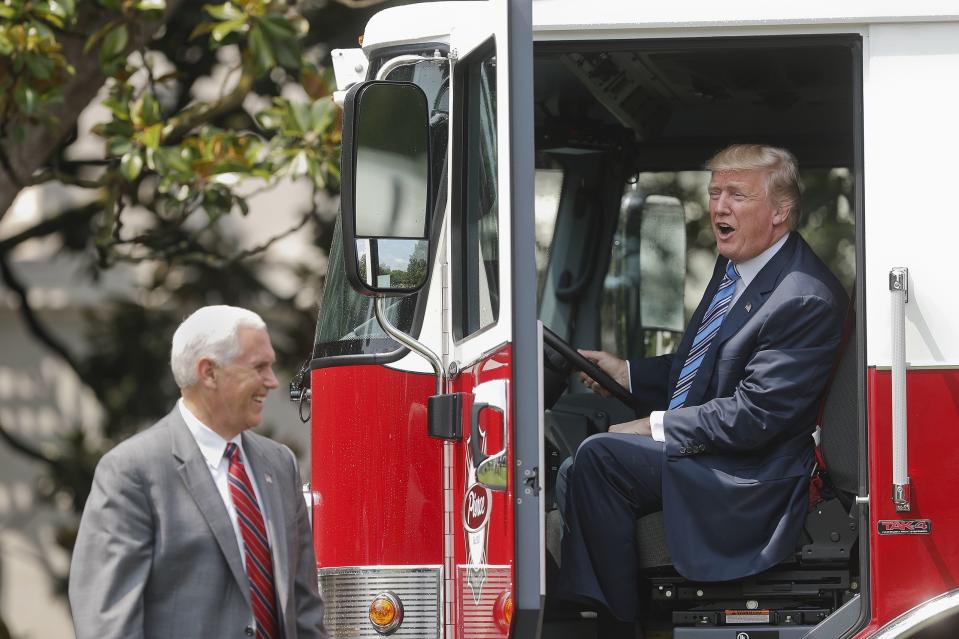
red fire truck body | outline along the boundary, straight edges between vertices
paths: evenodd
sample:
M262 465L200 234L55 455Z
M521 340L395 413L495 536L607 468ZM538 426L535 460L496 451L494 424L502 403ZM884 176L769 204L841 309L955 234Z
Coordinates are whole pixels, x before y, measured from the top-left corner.
M551 471L586 436L632 415L619 403L579 388L563 343L633 355L668 353L704 286L711 238L699 236L706 157L731 142L754 141L787 146L799 157L806 191L803 233L851 292L849 335L825 398L820 436L827 467L795 558L770 572L729 584L691 584L671 568L668 557L643 559L650 582L647 636L686 639L959 637L959 514L952 490L959 473L959 301L949 266L959 217L952 212L959 35L959 15L934 2L877 2L864 7L816 1L785 8L756 2L638 6L631 2L434 2L385 10L369 22L361 49L333 52L344 108L343 217L334 241L309 378L313 457L310 490L318 572L333 637L595 637L591 615L552 604L557 544ZM644 546L657 523L639 521L639 545Z

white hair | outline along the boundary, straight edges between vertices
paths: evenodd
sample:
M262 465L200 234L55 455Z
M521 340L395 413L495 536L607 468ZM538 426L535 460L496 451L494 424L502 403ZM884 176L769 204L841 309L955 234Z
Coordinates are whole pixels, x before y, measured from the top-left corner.
M181 323L173 335L171 351L171 367L175 381L180 389L191 387L198 382L197 363L202 358L209 358L219 365L230 364L239 354L240 348L238 333L241 327L266 329L265 323L259 315L247 309L224 305L214 305L197 309Z

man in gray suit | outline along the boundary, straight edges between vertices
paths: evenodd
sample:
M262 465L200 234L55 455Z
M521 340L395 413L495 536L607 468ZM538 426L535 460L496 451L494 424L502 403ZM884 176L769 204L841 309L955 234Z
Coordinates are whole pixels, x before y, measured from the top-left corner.
M249 431L261 423L264 399L278 384L272 369L275 357L264 321L253 312L227 305L201 308L183 322L172 338L171 367L182 396L172 411L152 427L118 445L100 460L81 522L70 573L69 596L78 639L127 639L157 637L202 638L255 637L259 639L325 638L310 527L294 456L288 448Z

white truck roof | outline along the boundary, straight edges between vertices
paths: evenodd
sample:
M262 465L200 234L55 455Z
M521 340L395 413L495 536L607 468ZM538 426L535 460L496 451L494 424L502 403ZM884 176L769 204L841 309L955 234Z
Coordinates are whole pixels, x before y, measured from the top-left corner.
M697 0L674 2L636 2L632 0L533 0L534 39L553 40L560 34L571 39L597 37L599 31L637 31L669 29L713 29L717 27L755 27L793 25L858 25L895 22L949 22L959 20L959 5L953 0L916 0L909 2L898 0L811 0L791 3L776 3L765 0L733 0L720 3ZM489 8L490 2L454 1L406 5L383 10L370 19L364 36L363 47L367 54L378 48L417 42L446 43L451 30L458 24L475 24Z

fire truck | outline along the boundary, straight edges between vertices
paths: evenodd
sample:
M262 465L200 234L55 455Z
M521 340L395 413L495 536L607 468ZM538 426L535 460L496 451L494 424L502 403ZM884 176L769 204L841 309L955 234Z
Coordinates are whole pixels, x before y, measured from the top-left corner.
M801 232L851 293L846 332L822 401L818 438L820 456L804 530L791 557L767 571L732 582L692 583L672 567L659 515L637 520L646 636L682 639L811 639L959 637L959 514L952 485L959 477L959 299L951 271L959 220L954 204L959 136L959 9L947 2L627 2L567 0L431 2L386 9L370 19L357 49L332 52L344 121L341 207L308 373L293 390L312 423L312 471L306 494L312 512L319 581L332 637L462 638L596 637L595 615L560 603L552 593L561 556L553 486L556 468L587 436L637 416L629 394L576 350L601 348L628 358L670 352L703 290L714 258L705 209L705 159L732 142L762 142L791 149L799 160L806 192ZM580 381L582 370L611 393L591 393ZM715 534L736 534L717 520Z

